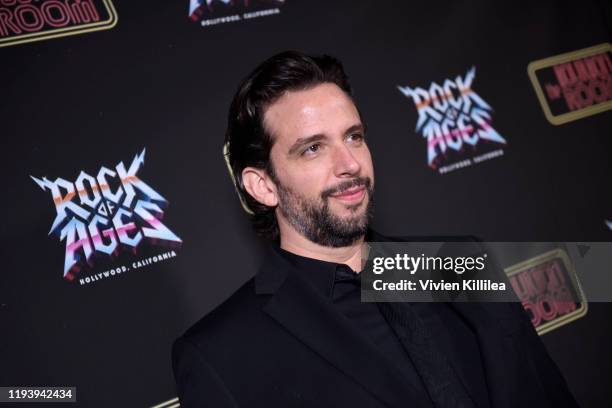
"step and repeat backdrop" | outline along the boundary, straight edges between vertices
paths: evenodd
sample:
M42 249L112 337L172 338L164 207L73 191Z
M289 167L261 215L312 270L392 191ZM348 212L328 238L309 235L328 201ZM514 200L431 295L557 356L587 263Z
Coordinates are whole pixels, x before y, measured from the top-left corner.
M255 236L243 212L226 169L222 148L229 104L240 80L263 59L286 49L337 56L344 64L366 123L377 177L375 229L386 236L473 235L488 241L612 241L611 143L612 131L612 7L608 1L558 2L427 1L179 0L168 2L104 0L0 0L0 41L2 188L0 303L0 386L76 386L77 405L91 407L126 406L178 407L170 359L171 341L255 274L264 242ZM599 407L610 403L608 366L612 364L611 304L582 301L557 308L544 278L555 271L554 255L535 254L507 270L544 342L582 407Z

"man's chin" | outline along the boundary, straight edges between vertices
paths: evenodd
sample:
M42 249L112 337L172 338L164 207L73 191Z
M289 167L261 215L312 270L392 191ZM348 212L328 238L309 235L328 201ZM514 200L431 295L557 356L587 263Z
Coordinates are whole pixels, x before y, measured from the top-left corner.
M355 222L364 218L365 216L365 206L360 206L356 208L352 208L344 206L341 206L341 208L335 209L332 208L331 211L332 216L345 222Z
M365 213L365 207L361 208L358 208L356 212L352 210L345 208L340 211L332 211L332 216L346 225L365 225L367 222L367 217Z

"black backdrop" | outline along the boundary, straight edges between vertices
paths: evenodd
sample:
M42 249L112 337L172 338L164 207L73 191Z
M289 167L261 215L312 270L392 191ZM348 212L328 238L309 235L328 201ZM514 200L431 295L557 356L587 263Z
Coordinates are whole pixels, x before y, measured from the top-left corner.
M556 126L546 120L526 71L529 62L610 41L611 14L608 2L423 2L291 0L276 6L281 13L206 27L188 18L189 2L113 1L119 22L110 29L0 48L2 147L2 195L0 309L0 385L76 385L79 406L151 406L176 397L169 358L171 341L255 273L260 246L243 214L229 179L221 153L228 106L239 80L262 59L287 48L332 55L342 60L354 86L356 100L366 119L377 182L375 228L386 235L472 234L491 241L611 241L612 233L604 221L612 219L610 111ZM49 232L56 213L50 193L39 188L30 176L74 181L82 170L95 176L102 165L112 169L121 161L127 166L146 147L146 157L138 176L169 201L162 222L183 240L175 257L81 286L77 279L168 250L146 242L136 255L125 252L82 269L73 282L62 278L65 242ZM397 86L425 87L465 73L476 66L473 88L492 108L492 126L506 139L503 156L442 175L426 165L426 141L416 128L417 114L414 103L399 92ZM588 407L610 405L608 368L612 361L609 304L591 302L586 316L541 336L581 405Z

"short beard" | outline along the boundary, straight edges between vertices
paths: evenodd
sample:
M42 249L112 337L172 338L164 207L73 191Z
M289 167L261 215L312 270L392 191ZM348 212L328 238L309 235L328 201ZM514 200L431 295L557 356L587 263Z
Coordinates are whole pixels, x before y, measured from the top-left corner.
M364 236L373 215L373 186L369 177L356 178L342 183L321 193L320 200L312 199L301 196L288 187L281 184L278 179L274 176L279 196L279 209L290 225L309 240L320 245L328 247L345 247L351 245ZM330 211L329 202L329 196L356 186L365 186L368 199L366 210L359 216L343 218L335 215ZM353 213L364 204L362 202L357 204L347 207Z

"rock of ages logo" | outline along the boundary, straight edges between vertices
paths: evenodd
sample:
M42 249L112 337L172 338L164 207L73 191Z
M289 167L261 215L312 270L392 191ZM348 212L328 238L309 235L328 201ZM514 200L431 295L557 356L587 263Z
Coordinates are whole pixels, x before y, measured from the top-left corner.
M111 0L0 0L0 47L65 36L100 30L109 29L115 26L117 22L117 15Z
M201 26L208 26L274 15L280 13L279 7L285 3L285 0L190 0L189 7L189 18L195 22L199 22Z
M552 124L558 125L598 113L612 109L612 46L609 42L592 47L532 62L528 67L528 73L531 81L546 117Z
M144 164L145 150L140 153L136 155L128 167L121 161L113 169L102 166L94 176L82 171L74 182L59 178L52 181L45 177L41 178L30 176L42 190L50 192L57 213L48 235L54 234L65 243L65 259L63 273L64 279L73 280L78 272L85 267L93 267L94 255L115 258L123 249L135 253L139 246L146 242L152 245L179 246L183 241L161 221L168 201L137 175Z
M399 90L414 102L418 115L416 131L421 133L427 142L427 163L433 169L437 169L442 174L496 157L503 155L503 150L498 147L506 144L506 140L495 129L492 124L492 107L472 89L477 69L473 67L463 76L459 75L453 79L446 79L440 84L432 82L429 88L398 86ZM465 157L471 153L473 157Z

